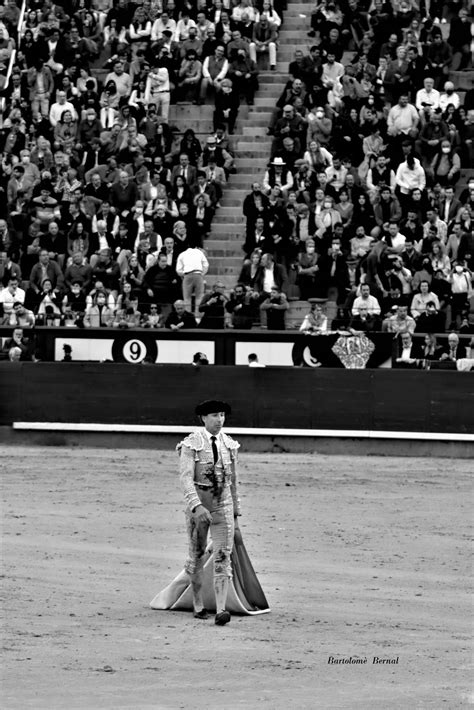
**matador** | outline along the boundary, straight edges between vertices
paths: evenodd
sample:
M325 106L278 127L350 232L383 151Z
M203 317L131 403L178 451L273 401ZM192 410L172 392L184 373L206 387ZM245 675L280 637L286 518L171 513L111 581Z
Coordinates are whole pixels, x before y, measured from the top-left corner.
M231 412L230 404L217 400L207 400L196 406L196 413L201 419L203 426L189 435L177 446L180 456L180 481L186 504L185 512L189 546L185 569L190 578L192 587L194 616L199 619L208 619L208 613L203 604L202 592L203 569L209 532L213 546L214 589L216 604L215 625L225 625L232 619L226 608L227 593L232 576L231 559L234 537L234 530L238 527L236 518L241 514L237 488L237 454L240 444L222 431L226 416Z

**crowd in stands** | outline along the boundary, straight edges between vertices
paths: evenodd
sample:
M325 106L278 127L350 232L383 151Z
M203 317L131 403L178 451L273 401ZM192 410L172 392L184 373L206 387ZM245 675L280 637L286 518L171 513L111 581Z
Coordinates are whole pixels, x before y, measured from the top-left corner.
M234 159L228 136L233 134L241 99L252 105L258 84L256 56L266 50L275 56L274 39L280 17L266 0L257 9L244 0L240 4L164 3L159 0L29 0L22 18L20 0L8 0L0 9L0 50L3 54L0 137L2 171L0 181L0 324L13 326L66 325L85 327L174 327L179 316L181 298L193 324L206 323L206 298L200 310L209 263L203 247L229 175L235 172ZM214 104L212 133L202 136L189 128L179 135L169 124L170 103ZM12 70L7 78L7 66L14 57ZM176 304L169 320L170 304Z
M242 269L241 282L254 290L261 270L279 298L296 296L316 303L334 299L339 309L331 328L367 331L440 333L448 330L473 333L474 205L474 89L459 93L452 82L452 72L473 67L473 12L469 3L368 2L353 0L338 3L324 0L313 8L309 33L312 43L307 56L298 48L288 68L289 76L267 130L273 138L268 168L262 181L254 184L243 205L248 227L243 250L252 267ZM312 305L299 330L308 333L326 332L330 326L321 306ZM272 254L275 263L268 274L265 254ZM469 180L462 184L461 175L470 169Z
M261 318L269 329L285 329L290 300L335 301L340 311L330 327L360 331L472 333L474 175L459 189L462 174L474 165L474 88L462 93L455 89L451 73L473 67L473 9L467 0L340 0L322 0L313 7L310 25L299 30L310 37L307 55L298 49L288 68L288 81L277 103L267 130L273 141L267 170L245 198L242 208L246 223L242 270L230 294L219 281L206 293L205 277L209 267L204 244L230 174L235 171L231 139L242 100L252 106L258 85L258 55L267 54L269 70L276 70L279 28L284 25L286 2L180 0L29 0L18 37L21 2L6 0L0 11L0 75L15 50L14 66L3 96L0 132L0 305L3 326L58 325L129 328L258 327ZM214 104L213 132L202 140L189 128L177 141L169 122L170 103L188 102ZM303 332L326 332L329 326L323 307L311 308L301 327ZM101 81L97 61L108 70Z

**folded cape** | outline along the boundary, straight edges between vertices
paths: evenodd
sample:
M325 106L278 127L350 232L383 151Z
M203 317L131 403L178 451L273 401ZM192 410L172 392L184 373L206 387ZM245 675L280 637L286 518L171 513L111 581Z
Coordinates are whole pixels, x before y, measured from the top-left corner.
M231 560L233 576L229 586L226 607L228 611L235 614L252 615L266 613L270 611L268 604L249 558L239 529L235 531L233 550L231 556ZM189 578L184 569L169 585L154 597L150 604L151 608L162 610L168 609L175 610L193 610L192 588L188 582ZM212 544L206 548L202 590L204 607L210 611L216 611L213 581Z

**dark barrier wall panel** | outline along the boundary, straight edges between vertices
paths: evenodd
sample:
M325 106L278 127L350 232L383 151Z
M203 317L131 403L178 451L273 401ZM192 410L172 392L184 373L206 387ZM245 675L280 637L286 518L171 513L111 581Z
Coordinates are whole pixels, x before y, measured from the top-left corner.
M439 374L404 370L385 371L380 371L380 377L373 377L371 391L373 399L372 403L373 427L376 431L385 429L384 423L390 422L390 429L420 431L429 431L429 425L430 397L429 393L434 379L424 375ZM459 375L459 372L449 374Z
M351 429L371 429L371 372L366 370L357 371L358 376L344 377L346 371L320 369L310 372L313 376L313 382L307 380L313 391L310 428ZM352 370L352 375L357 374Z
M16 363L0 362L0 424L9 425L15 421L95 422L103 423L187 425L195 423L194 408L198 401L209 398L223 398L232 402L233 414L229 424L233 426L316 429L348 429L402 431L428 431L474 433L474 378L472 374L449 371L367 370L314 369L269 367L260 369L224 366L196 368L189 365L171 366L74 363Z

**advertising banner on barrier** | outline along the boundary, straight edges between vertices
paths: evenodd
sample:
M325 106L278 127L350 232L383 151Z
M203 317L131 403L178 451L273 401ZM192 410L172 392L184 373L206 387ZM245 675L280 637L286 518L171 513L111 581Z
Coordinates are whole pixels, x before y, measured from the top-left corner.
M205 354L210 365L215 363L215 344L213 340L161 340L157 337L146 332L135 332L117 333L115 339L69 338L59 337L55 339L55 361L64 360L65 347L70 349L71 360L82 361L110 361L137 364L144 362L166 364L192 364L195 353L200 352Z
M25 332L37 359L41 361L111 362L137 364L192 364L198 355L210 365L248 365L248 356L255 352L260 363L269 366L357 369L391 367L394 350L393 335L385 333L332 332L325 334L309 336L296 332L218 330L188 331L177 334L165 330L153 331L142 329L119 330L111 329L74 329L63 327L35 329Z
M391 361L393 342L393 336L389 334L335 333L312 336L296 335L294 341L276 343L255 341L235 342L235 365L247 365L249 353L255 353L262 364L278 366L325 367L355 369L391 367Z

